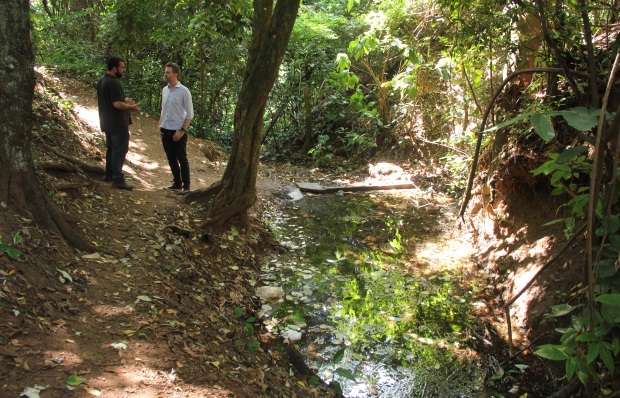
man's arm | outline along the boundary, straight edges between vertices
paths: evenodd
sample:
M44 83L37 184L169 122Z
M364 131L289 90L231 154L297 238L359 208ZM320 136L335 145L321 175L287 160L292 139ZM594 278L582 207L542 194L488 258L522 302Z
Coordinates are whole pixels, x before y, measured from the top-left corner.
M139 104L135 103L131 104L121 101L115 101L114 103L113 101L113 106L117 109L122 111L127 110L129 110L133 112L140 111Z

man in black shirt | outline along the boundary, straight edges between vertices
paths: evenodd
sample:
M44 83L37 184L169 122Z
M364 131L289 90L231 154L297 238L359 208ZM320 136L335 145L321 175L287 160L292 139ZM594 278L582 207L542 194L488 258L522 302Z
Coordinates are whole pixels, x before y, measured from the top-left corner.
M107 61L107 72L97 85L98 106L101 130L106 134L106 168L105 181L112 181L112 186L119 189L132 191L133 187L127 184L122 169L129 147L129 126L132 122L130 112L140 111L138 104L129 98L125 99L122 87L118 79L122 78L125 71L124 61L116 57L110 57Z

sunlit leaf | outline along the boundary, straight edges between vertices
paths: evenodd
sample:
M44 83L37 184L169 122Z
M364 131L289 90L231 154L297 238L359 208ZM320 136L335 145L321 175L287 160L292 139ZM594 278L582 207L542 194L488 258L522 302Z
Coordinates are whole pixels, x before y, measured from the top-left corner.
M68 281L73 282L73 280L70 274L65 271L58 269L56 270L59 271L64 279L66 280L70 280ZM61 279L61 280L64 284L64 280Z
M547 359L554 360L565 360L569 357L566 352L566 347L557 345L547 344L539 347L534 353L537 355Z
M70 376L65 379L65 383L72 386L76 386L83 383L86 380L74 374Z

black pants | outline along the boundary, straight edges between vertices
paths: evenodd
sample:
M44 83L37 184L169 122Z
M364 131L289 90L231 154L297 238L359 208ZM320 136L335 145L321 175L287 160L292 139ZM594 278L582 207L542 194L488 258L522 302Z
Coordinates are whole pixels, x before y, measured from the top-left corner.
M106 162L105 173L106 179L110 179L115 182L122 182L126 179L122 170L129 147L129 130L123 131L105 132L106 136Z
M173 184L190 190L190 175L189 162L187 156L186 146L187 142L187 132L176 143L172 138L176 131L160 128L160 131L163 133L162 140L163 147L166 154L171 172L173 176Z

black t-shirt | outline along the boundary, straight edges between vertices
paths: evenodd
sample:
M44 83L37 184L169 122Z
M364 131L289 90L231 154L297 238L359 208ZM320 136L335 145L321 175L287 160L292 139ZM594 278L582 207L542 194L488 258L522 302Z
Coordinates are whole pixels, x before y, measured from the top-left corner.
M128 130L129 125L132 123L129 110L120 110L114 107L113 103L117 101L125 102L124 92L120 83L114 76L106 73L104 77L98 82L97 87L98 106L100 123L100 127L103 132L111 132Z

